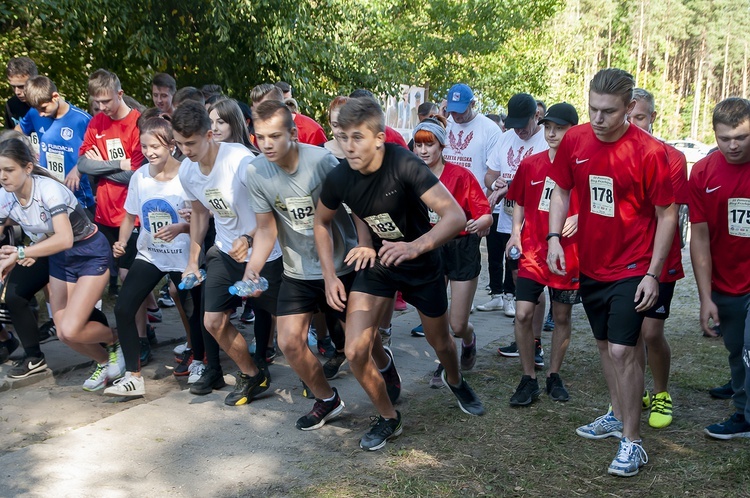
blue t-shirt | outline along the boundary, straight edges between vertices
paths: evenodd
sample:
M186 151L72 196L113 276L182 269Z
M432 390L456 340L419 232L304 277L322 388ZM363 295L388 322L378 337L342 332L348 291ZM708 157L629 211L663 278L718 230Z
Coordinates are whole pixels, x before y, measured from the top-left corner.
M41 117L33 107L21 121L21 129L28 135L27 126L38 132L40 149L39 154L39 162L41 166L47 168L52 175L62 182L67 174L76 166L79 157L78 153L83 141L87 127L91 117L88 113L70 104L70 110L60 118L54 119ZM81 204L85 207L94 207L93 193L87 175L81 174L80 186L74 193Z
M21 118L18 124L24 134L30 137L33 149L38 157L40 154L39 137L47 130L54 120L52 118L40 116L35 108L30 108L26 114L26 115Z

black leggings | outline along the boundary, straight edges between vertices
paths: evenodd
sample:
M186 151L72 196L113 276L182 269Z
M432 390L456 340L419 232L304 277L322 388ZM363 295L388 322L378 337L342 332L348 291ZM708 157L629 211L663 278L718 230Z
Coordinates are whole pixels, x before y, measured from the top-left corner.
M140 345L136 323L136 313L145 299L166 273L160 270L152 264L137 258L133 263L122 286L114 309L117 323L119 339L122 349L127 371L134 372L140 372ZM205 352L202 337L202 321L199 306L194 306L201 301L201 289L199 285L188 291L178 291L178 297L184 306L188 292L192 296L194 304L192 313L188 319L193 350L196 359L202 359ZM181 280L181 272L168 272L169 278L177 285Z
M39 331L36 317L30 306L30 301L34 299L35 294L44 288L49 281L49 266L47 257L37 258L35 265L25 267L17 264L8 275L4 292L6 305L10 313L12 323L17 335L23 346L26 355L33 357L42 357L39 341Z

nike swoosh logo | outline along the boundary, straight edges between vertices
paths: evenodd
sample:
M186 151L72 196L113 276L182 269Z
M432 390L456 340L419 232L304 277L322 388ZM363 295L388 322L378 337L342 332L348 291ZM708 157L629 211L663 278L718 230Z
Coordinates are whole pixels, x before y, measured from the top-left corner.
M106 134L100 134L102 135L97 134L95 135L96 139L99 139L105 137Z
M576 158L575 162L577 163L575 164L582 164L588 161L589 161L589 158L580 160Z
M35 364L30 361L29 361L28 365L28 369L31 370L35 369L42 365L44 362L43 358L42 360L40 360Z
M540 180L542 181L536 181L538 182L531 181L531 184L532 186L540 184L544 182L544 180Z
M712 189L706 188L706 193L711 193L715 191L720 188L721 188L721 186L717 186L719 187L711 188Z

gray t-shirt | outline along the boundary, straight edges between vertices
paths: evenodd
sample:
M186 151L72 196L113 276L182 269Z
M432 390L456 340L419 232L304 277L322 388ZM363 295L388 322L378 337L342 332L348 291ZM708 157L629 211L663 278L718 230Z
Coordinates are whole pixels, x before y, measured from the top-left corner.
M248 164L246 181L254 211L259 214L273 212L277 222L278 238L282 251L285 276L301 280L318 280L323 278L318 253L314 242L313 225L315 209L325 177L338 165L338 161L327 149L299 143L298 147L299 153L298 168L293 174L289 174L262 155L256 157ZM357 245L357 235L353 222L342 205L337 211L331 227L332 231L336 273L340 276L350 272L354 269L344 263L344 259L350 250Z

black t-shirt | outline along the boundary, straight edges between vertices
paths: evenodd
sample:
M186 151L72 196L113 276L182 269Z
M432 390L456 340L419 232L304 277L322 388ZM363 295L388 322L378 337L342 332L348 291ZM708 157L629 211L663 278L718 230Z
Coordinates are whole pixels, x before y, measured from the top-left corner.
M29 111L30 107L27 103L23 102L14 95L6 102L5 111L5 129L14 129L19 122L21 118L25 116L28 111Z
M382 167L377 171L369 175L364 175L351 169L346 159L327 176L320 195L320 201L329 209L336 210L341 203L345 203L356 215L368 224L375 250L379 252L383 240L412 242L431 229L428 210L419 197L439 182L438 178L433 174L425 163L412 153L400 146L386 143ZM413 260L400 264L398 268L409 269L417 269L427 265L436 268L439 263L438 251L430 251Z

